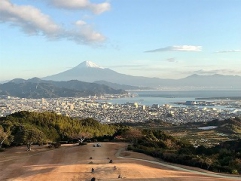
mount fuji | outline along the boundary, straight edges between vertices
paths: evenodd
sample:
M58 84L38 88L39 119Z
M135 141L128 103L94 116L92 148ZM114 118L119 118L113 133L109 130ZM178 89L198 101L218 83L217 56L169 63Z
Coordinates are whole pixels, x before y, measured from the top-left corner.
M75 67L66 71L53 75L42 78L44 80L62 81L77 80L87 82L106 82L127 85L142 87L161 88L177 88L184 87L188 88L215 89L219 88L226 89L241 88L241 76L225 75L213 74L215 75L196 75L196 74L180 79L171 79L151 78L140 76L135 76L123 74L114 71L108 68L101 67L94 63L90 61L84 61Z
M85 61L81 63L77 66L74 68L96 68L105 69L101 67L94 63L90 61Z
M116 72L108 68L105 68L101 67L94 63L90 61L84 61L75 67L66 71L53 75L42 78L45 80L62 81L76 80L88 82L103 81L111 82L113 83L124 84L142 86L143 81L147 82L146 81L150 79L151 78L148 78L136 76L127 75Z
M90 61L84 61L75 67L66 71L53 75L42 78L45 80L61 81L78 80L88 82L95 82L98 77L100 78L104 78L109 74L110 74L109 70L101 67L94 63ZM98 80L100 80L99 78Z

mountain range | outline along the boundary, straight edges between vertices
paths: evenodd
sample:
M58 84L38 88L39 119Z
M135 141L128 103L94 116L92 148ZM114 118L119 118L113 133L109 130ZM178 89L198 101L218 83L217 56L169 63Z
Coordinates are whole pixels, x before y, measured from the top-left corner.
M241 76L225 75L216 74L212 75L199 75L195 74L185 78L177 79L170 79L152 78L141 76L135 76L123 74L119 73L108 68L104 68L99 66L94 63L89 61L86 61L81 63L75 67L66 71L53 75L42 78L45 80L63 81L76 80L88 82L100 82L105 85L114 86L114 84L132 86L142 88L142 87L157 88L161 89L166 88L178 88L182 87L191 88L218 89L216 88L229 89L241 89Z
M42 80L38 78L33 78L28 80L20 79L15 79L6 83L2 84L0 84L0 95L5 95L23 98L47 98L70 97L85 97L90 95L115 94L120 94L127 93L123 90L117 90L102 84L82 82L77 80L65 81L52 81Z

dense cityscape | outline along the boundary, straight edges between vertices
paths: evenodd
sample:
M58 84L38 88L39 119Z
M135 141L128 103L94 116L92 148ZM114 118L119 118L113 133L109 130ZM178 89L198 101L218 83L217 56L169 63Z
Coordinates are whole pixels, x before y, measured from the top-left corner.
M100 97L92 96L85 98L75 98L71 97L65 98L50 98L34 99L20 98L7 96L0 98L0 117L4 117L15 112L22 111L33 111L42 112L47 111L56 112L57 114L66 115L70 117L87 118L93 118L103 123L135 122L142 122L153 119L157 119L172 123L201 122L206 122L215 119L223 120L232 117L240 116L241 112L240 109L234 109L241 107L241 101L226 101L221 103L216 101L215 105L230 106L236 107L231 109L221 109L209 106L198 106L200 102L193 102L187 101L183 104L187 106L172 106L167 104L163 105L153 104L152 106L140 105L136 103L114 104L101 101L116 98L120 98L120 95L105 95Z

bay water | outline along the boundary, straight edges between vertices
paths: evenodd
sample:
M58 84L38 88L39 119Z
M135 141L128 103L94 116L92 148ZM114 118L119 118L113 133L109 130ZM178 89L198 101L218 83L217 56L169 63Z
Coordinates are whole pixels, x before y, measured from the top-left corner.
M186 105L176 104L177 102L196 101L204 101L211 102L213 101L222 99L227 100L231 100L235 99L235 101L241 101L241 90L206 90L184 91L158 91L154 90L156 91L129 91L130 94L135 95L132 97L117 98L106 101L113 104L124 104L128 102L131 103L137 103L141 105L151 106L154 104L159 104L160 106L166 104L177 107ZM218 108L225 108L225 105L224 107L222 106L218 106ZM212 107L217 107L215 106L209 106Z

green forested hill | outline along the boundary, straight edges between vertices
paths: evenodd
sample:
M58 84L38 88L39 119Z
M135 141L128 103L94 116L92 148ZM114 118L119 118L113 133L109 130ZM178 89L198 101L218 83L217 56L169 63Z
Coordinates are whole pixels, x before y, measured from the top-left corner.
M229 133L233 134L236 133L241 134L241 117L234 117L236 118L232 118L224 120L217 122L216 126L217 125L219 127L216 129L224 133Z
M227 119L223 120L219 120L217 119L207 122L197 122L194 123L192 122L184 124L191 127L200 127L211 126L215 126L217 127L216 130L222 132L222 133L233 134L241 134L241 117L235 117Z
M0 95L7 95L16 97L27 98L47 98L70 97L83 97L91 95L112 94L121 94L126 93L125 91L120 89L118 90L108 87L109 86L94 83L90 83L78 81L77 80L67 81L59 81L61 82L53 81L47 81L36 78L27 80L22 79L18 79L2 84L0 84Z
M13 140L14 143L17 139L16 138L20 133L24 134L24 130L32 130L36 131L44 136L43 137L42 141L56 142L56 141L72 139L82 137L95 137L107 135L113 135L115 131L115 127L113 126L105 125L101 124L97 121L92 119L86 119L82 120L74 119L64 116L60 115L50 112L44 112L40 113L36 112L31 112L21 111L23 112L18 112L1 119L0 123L0 127L2 127L6 133L7 133L16 139Z

